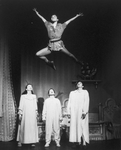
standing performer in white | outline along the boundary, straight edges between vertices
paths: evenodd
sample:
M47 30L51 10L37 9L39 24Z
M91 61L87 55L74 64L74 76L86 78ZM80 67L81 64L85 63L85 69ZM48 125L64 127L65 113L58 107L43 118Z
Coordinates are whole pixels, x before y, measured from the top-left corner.
M79 143L80 146L81 144L81 136L83 140L83 144L85 147L86 143L89 143L89 126L88 119L89 103L89 95L88 91L83 89L83 85L82 82L78 81L77 84L77 89L73 91L70 92L68 103L67 110L68 114L70 117L70 129L69 142L75 143Z
M51 135L54 134L54 139L56 143L57 147L60 147L60 122L62 119L61 108L61 104L59 99L57 98L55 98L55 93L54 89L50 88L48 92L49 98L46 99L44 103L42 114L42 119L45 123L45 130L46 134L45 136L46 142L45 147L49 147L49 145L51 141Z
M37 100L36 96L33 92L33 88L31 84L28 84L26 87L25 91L23 92L21 96L18 110L19 118L18 134L17 135L18 146L22 146L22 144L32 144L32 146L35 146L35 143L39 142L38 141L38 135L37 118L38 111L37 104Z

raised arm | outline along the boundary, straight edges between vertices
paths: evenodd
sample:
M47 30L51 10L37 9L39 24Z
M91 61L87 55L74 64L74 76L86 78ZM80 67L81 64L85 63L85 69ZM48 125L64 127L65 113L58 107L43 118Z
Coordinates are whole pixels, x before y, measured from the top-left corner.
M34 7L33 11L35 11L35 12L39 18L41 18L43 22L46 22L47 21L44 17L40 15L36 9Z
M65 22L67 26L71 21L72 21L76 19L77 17L82 16L83 16L83 13L80 13L78 14L74 17L70 19Z

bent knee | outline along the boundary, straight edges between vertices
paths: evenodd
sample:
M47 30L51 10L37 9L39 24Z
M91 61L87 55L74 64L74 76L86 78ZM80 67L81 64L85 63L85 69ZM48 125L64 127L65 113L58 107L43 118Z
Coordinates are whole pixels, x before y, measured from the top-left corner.
M39 52L36 52L36 56L39 56Z
M36 56L40 56L39 57L43 56L43 52L42 54L39 50L37 53L36 51Z

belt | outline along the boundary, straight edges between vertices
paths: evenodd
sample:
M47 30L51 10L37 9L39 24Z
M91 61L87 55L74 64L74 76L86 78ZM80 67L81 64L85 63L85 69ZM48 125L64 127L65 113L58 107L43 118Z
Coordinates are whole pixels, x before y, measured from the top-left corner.
M52 43L60 41L62 39L58 39L58 40L51 41L50 39L51 44Z

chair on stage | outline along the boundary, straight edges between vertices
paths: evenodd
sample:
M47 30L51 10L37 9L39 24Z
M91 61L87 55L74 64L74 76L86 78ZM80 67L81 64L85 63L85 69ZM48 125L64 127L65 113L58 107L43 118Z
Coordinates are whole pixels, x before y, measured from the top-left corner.
M114 139L121 138L121 119L120 121L121 115L121 107L120 103L118 107L118 104L117 106L114 99L110 98L109 97L106 101L104 106L103 107L103 120L106 121L110 122L111 123L107 124L106 131L106 135L107 139Z

